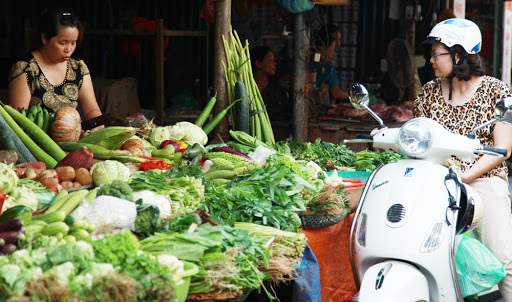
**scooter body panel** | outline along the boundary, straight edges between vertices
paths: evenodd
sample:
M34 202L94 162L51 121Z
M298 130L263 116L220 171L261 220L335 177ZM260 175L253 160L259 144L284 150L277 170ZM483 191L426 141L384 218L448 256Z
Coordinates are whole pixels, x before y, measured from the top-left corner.
M420 301L425 302L431 301L429 299L428 281L424 274L411 264L400 261L395 261L391 260L378 263L372 266L365 272L365 276L361 284L358 301L363 302L377 301L382 302L412 301L416 302ZM394 285L388 287L388 283Z
M448 208L449 204L447 186L454 198L459 198L460 193L455 184L449 180L445 186L445 176L449 173L447 168L427 161L417 160L403 160L382 166L373 177L371 183L367 184L361 201L360 216L366 215L366 223L365 246L361 246L358 241L360 229L356 230L355 256L360 280L365 280L366 271L376 264L392 259L399 259L404 262L414 265L426 278L431 301L457 301L457 279L453 277L453 247L455 218L456 214ZM424 245L428 237L436 227L441 229L441 233L437 235L438 243L433 250L425 251ZM384 286L392 286L400 288L403 284L394 284L387 282ZM404 271L403 282L406 282L408 271Z

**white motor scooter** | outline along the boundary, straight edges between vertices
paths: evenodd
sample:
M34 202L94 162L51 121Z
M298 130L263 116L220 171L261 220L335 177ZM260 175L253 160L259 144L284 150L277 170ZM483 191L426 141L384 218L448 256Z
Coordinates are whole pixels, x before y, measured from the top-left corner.
M406 159L380 166L371 174L360 199L350 231L350 259L358 292L354 299L361 302L399 302L403 301L446 302L463 301L456 270L455 253L459 236L475 227L481 214L481 205L479 199L469 186L463 184L455 170L440 164L452 156L468 162L481 154L506 156L506 150L482 146L474 136L477 131L498 121L512 123L512 96L500 101L496 110L496 118L474 129L468 137L452 133L430 118L414 118L398 128L387 128L378 115L369 108L369 100L366 88L358 83L351 87L349 99L356 108L365 109L379 122L379 131L369 140L346 140L346 142L372 141L375 148L395 150L405 155Z

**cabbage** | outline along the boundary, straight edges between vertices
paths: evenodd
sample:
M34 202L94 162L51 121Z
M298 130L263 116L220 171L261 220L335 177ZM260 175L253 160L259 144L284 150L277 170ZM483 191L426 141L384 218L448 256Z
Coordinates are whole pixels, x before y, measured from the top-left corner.
M185 141L191 145L195 143L199 143L203 145L206 145L208 141L208 138L206 134L201 127L189 122L183 121L184 122L179 122L174 125L173 127L181 127L185 129L185 133L181 140Z
M149 136L150 143L154 146L158 148L161 144L164 141L169 139L170 135L169 131L167 127L159 127L152 129L152 130Z
M183 139L186 134L186 127L185 127L179 123L176 123L176 124L172 126L168 126L167 128L169 135L169 139L174 141L178 141Z
M12 191L10 197L5 200L3 205L2 212L9 208L11 208L17 205L23 205L29 207L34 213L38 209L40 202L37 196L33 191L33 190L29 188L24 185L17 187Z
M107 160L94 164L91 168L91 173L95 185L99 187L102 183L105 184L111 183L112 181L116 179L125 181L129 181L130 172L129 168L124 165L120 162L115 160Z
M15 172L12 168L7 165L3 163L0 163L0 191L1 191L5 194L9 194L14 191L17 185L18 179L18 178Z

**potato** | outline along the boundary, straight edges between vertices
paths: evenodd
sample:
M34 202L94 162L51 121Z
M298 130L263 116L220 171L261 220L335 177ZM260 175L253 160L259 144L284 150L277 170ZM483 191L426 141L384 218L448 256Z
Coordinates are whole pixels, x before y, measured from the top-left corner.
M135 139L130 139L126 141L123 145L123 149L126 150L129 148L134 146L141 150L144 148L144 144L143 143L140 139L134 138Z
M36 179L36 181L40 182L42 185L49 189L53 191L54 193L59 191L58 185L59 185L58 177L56 171L53 169L48 169L41 172Z
M73 181L75 178L75 170L73 167L69 166L63 166L55 169L57 173L59 182L68 181Z
M73 187L79 187L82 185L78 182L73 182L72 185L73 183Z
M93 181L92 175L90 173L86 168L80 168L76 170L75 175L75 181L81 184L82 186L91 184Z
M143 156L143 152L141 148L140 150L139 148L135 146L132 146L127 149L124 150L127 150L131 155L136 156Z
M63 181L59 183L61 184L60 185L65 189L73 188L73 182L69 181Z

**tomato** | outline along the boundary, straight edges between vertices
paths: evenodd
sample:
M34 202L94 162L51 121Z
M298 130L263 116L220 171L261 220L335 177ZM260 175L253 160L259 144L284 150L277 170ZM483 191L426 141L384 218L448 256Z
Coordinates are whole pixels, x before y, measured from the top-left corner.
M162 160L156 160L154 161L148 161L140 163L140 166L142 170L146 171L154 169L167 170L172 168L172 165Z
M0 192L0 213L3 207L4 201L7 199L7 195L5 194L1 191Z

